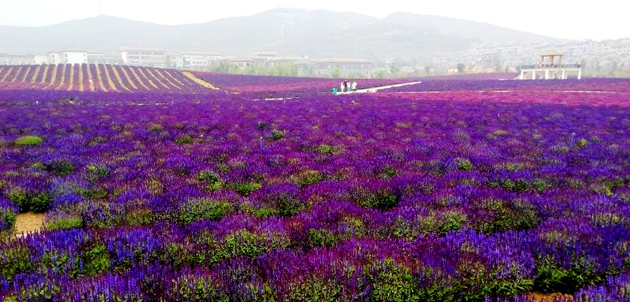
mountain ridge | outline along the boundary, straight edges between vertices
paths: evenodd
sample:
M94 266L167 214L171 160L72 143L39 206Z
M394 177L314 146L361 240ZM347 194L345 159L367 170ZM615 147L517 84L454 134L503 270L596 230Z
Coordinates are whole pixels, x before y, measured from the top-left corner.
M308 10L284 8L277 8L249 16L225 18L206 22L180 25L166 25L105 15L40 27L0 26L0 36L6 37L0 44L0 53L21 54L40 54L66 48L79 48L91 51L119 50L121 46L129 45L163 49L170 53L189 51L219 52L224 55L247 55L257 51L272 51L285 55L307 55L313 57L364 57L369 59L384 57L419 57L464 50L478 43L525 43L562 40L505 28L485 23L430 15L421 15L399 12L380 18L349 12L332 12L324 10Z

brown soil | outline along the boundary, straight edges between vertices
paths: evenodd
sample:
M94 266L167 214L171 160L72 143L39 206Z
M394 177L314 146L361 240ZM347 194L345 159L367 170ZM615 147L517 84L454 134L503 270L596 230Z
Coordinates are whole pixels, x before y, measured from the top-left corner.
M17 215L17 219L15 225L15 232L18 237L27 233L39 232L43 226L44 214L37 214L31 212Z
M531 299L531 301L540 302L556 302L573 301L573 296L568 294L556 293L549 294L533 293L529 293L526 295L528 299Z

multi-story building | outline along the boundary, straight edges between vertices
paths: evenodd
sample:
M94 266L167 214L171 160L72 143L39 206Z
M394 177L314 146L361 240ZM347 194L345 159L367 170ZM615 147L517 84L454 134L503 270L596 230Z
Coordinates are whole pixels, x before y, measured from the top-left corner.
M33 58L33 64L39 65L43 64L47 64L48 63L48 59L47 55L34 55Z
M87 57L87 51L67 50L60 50L62 51L50 52L47 55L47 64L80 64L88 62Z
M193 52L184 52L178 55L172 55L168 56L169 67L172 68L188 70L199 71L205 71L212 66L223 60L223 56L217 53Z
M34 56L26 55L18 55L0 54L0 65L27 65L34 64Z
M116 65L120 65L124 64L122 56L120 52L112 51L108 52L90 52L87 54L88 64L103 64Z
M243 69L247 68L248 67L255 66L256 62L257 61L250 57L234 57L227 59L228 65L229 63L230 68Z
M140 66L157 67L162 68L166 68L167 66L166 52L162 50L157 49L143 48L138 48L122 47L120 52L123 61L125 65Z
M349 76L370 78L372 70L372 62L364 59L325 59L314 61L315 69L314 71L316 76L330 77L334 76L347 77Z
M61 54L58 52L51 52L47 53L47 63L50 64L59 64L63 63Z

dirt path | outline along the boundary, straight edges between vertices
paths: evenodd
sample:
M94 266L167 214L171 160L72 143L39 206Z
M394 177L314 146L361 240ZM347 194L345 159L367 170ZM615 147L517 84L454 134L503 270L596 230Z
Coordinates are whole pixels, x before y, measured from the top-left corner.
M37 214L30 212L26 213L17 215L15 226L15 234L19 237L24 235L27 233L39 232L43 226L44 214Z
M536 302L554 302L573 301L573 296L571 295L558 293L548 294L533 293L529 293L525 295L527 298L532 300Z

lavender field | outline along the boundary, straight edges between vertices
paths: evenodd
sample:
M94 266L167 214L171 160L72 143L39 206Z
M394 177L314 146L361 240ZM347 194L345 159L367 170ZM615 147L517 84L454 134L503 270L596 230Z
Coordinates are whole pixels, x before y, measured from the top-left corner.
M283 87L299 98L265 101L261 81L239 79L236 84L224 79L222 86L238 87L241 93L211 90L206 93L123 93L16 90L0 90L0 277L0 299L7 301L558 301L630 301L630 80L587 80L549 84L556 82L428 81L396 91L334 96L316 84L300 87L296 79L269 85ZM46 213L42 231L21 237L11 235L17 213Z

